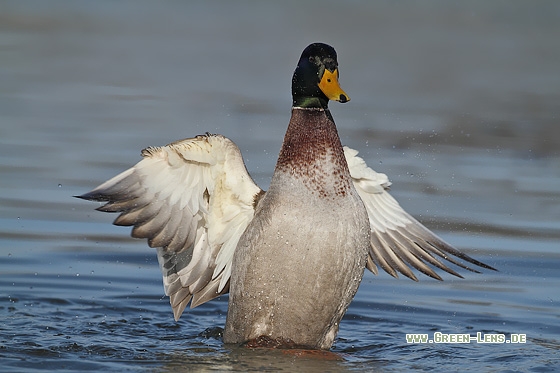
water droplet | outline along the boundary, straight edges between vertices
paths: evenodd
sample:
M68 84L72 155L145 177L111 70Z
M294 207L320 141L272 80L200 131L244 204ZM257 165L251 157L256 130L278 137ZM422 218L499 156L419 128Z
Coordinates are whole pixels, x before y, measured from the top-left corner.
M62 186L62 184L59 183L58 186L60 189Z

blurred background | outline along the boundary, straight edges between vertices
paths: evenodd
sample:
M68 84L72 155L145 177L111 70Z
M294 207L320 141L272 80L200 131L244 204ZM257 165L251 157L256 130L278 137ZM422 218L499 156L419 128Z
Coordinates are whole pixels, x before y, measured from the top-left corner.
M230 370L245 369L256 361L277 370L284 367L277 359L263 363L260 356L251 356L249 365L235 365L240 357L223 348L218 337L198 334L208 328L223 326L228 297L186 313L176 325L163 292L155 255L144 242L128 238L129 230L109 225L113 217L92 211L98 205L72 199L138 162L141 149L208 132L221 133L239 144L250 173L261 187L267 189L290 114L290 78L304 47L317 40L332 45L338 51L341 85L352 99L348 104L330 103L343 143L360 151L360 155L375 171L387 173L393 183L392 193L405 209L456 246L501 271L479 275L461 272L467 279L413 282L368 274L343 326L335 350L352 356L338 365L310 365L304 369L338 370L380 367L385 370L432 369L469 360L474 370L503 366L551 368L559 350L558 335L560 208L560 3L553 1L423 1L196 1L5 1L0 2L0 314L7 321L0 326L0 356L14 369L50 369L64 362L69 370L95 369L122 370L132 361L145 361L130 369L174 367L197 361ZM507 346L485 349L477 345L428 347L405 345L403 332L419 333L448 328L457 332L480 331L529 334L530 342L522 348Z

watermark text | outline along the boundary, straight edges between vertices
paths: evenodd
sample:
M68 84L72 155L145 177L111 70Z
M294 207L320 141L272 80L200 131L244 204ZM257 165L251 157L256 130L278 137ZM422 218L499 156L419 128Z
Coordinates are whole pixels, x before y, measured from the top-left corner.
M517 344L526 343L526 334L510 334L508 338L505 334L495 333L487 333L477 332L476 335L466 334L452 334L437 332L435 332L431 339L428 334L406 334L406 342L414 344L432 343L451 344L477 343L486 344L499 344L508 343Z

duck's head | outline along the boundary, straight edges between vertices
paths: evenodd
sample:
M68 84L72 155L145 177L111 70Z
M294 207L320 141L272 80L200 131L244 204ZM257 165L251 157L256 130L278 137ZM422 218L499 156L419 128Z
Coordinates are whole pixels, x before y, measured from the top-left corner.
M323 43L313 43L304 49L294 73L292 81L292 85L293 107L310 107L327 108L329 99L344 103L350 100L347 94L343 91L339 85L338 80L339 75L338 68L337 54L333 47Z

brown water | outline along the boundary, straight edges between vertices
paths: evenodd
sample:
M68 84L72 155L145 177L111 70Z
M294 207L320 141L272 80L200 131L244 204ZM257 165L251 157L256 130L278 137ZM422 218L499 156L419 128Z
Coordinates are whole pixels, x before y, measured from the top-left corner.
M0 371L148 371L245 371L249 370L322 371L554 371L559 369L560 231L560 2L359 2L210 2L200 3L5 1L0 4L0 316ZM227 296L186 312L176 324L163 291L155 254L143 241L130 239L126 228L111 226L112 217L92 210L97 205L72 199L139 161L139 150L208 131L229 136L242 150L252 176L266 189L290 114L290 77L303 47L316 40L332 44L339 53L342 86L352 99L351 103L330 105L344 143L357 149L371 167L388 174L393 183L392 194L412 213L453 244L501 271L476 274L462 272L464 280L444 276L444 283L424 278L420 283L368 273L343 322L333 351L345 358L340 362L224 347L220 335L227 309ZM525 344L406 344L405 333L439 333L525 333Z

